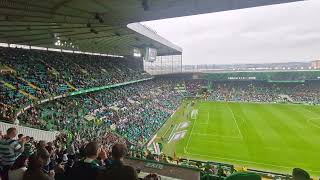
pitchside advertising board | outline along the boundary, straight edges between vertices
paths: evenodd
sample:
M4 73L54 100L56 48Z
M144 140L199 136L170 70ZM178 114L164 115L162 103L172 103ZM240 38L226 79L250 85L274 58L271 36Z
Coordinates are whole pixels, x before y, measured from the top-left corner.
M157 49L148 47L145 49L145 53L144 60L148 62L152 62L156 61L157 53Z
M228 80L256 80L256 77L228 77Z

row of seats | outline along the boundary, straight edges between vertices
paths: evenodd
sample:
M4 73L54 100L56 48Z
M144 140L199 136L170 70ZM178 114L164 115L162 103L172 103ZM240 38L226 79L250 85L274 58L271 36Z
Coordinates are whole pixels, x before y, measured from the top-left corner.
M35 179L42 180L71 180L75 179L80 180L86 180L90 179L95 180L115 179L132 180L144 179L145 180L160 180L162 177L151 171L158 171L142 167L135 167L128 159L138 158L143 161L150 164L164 166L171 166L170 172L162 172L162 175L171 173L170 174L183 176L181 173L182 167L191 166L197 167L191 171L200 173L200 180L260 180L264 177L281 180L293 179L294 180L310 180L310 174L301 168L293 168L292 175L274 174L271 173L265 176L266 172L253 171L244 169L236 169L231 165L217 163L196 161L190 161L182 159L172 159L162 154L159 158L154 156L149 152L146 153L129 151L125 143L112 133L108 132L100 137L100 141L92 140L80 143L75 141L67 141L67 137L59 136L52 142L38 141L31 137L19 134L16 128L9 128L5 135L0 134L0 144L2 148L0 151L0 179L7 180L31 180ZM174 168L167 163L176 163L180 168ZM186 179L198 179L199 177L196 173L195 178L184 176ZM169 176L165 179L171 179ZM190 174L194 176L194 173Z
M6 105L6 108L1 110L0 117L7 120L13 117L18 107L28 105L29 100L35 101L67 93L78 90L94 87L102 86L150 77L150 75L144 72L141 67L135 64L136 60L122 58L76 54L46 51L7 48L0 47L0 63L1 71L0 76L1 88L0 94L4 96L8 96L20 98L21 93L26 100L22 103L15 103L15 99L11 102L1 103ZM1 114L10 114L11 115L3 115Z
M148 81L107 90L89 94L69 97L54 101L42 104L38 107L34 107L28 110L19 117L20 124L33 127L49 130L67 131L72 134L72 137L81 136L80 138L93 138L99 136L99 133L104 133L106 128L113 129L118 133L135 144L142 144L148 140L162 125L171 115L179 105L183 97L174 90L174 84L169 81L159 80L154 81Z
M209 99L214 100L244 101L257 102L273 102L282 101L281 95L284 95L288 97L287 101L291 101L297 103L320 103L320 81L307 81L303 83L271 83L262 81L245 81L237 82L227 81L225 82L216 82L212 83L212 91L210 95Z

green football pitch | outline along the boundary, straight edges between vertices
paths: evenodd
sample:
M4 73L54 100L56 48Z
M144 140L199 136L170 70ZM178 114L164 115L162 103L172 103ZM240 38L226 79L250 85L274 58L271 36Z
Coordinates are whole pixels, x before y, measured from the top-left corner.
M284 104L241 103L223 102L204 102L196 101L193 108L198 110L198 114L196 119L189 118L187 114L190 110L184 102L174 115L167 121L157 134L156 141L163 143L163 152L172 156L174 153L181 158L228 163L238 166L262 170L286 173L290 173L293 167L299 167L304 169L314 176L320 175L320 106Z

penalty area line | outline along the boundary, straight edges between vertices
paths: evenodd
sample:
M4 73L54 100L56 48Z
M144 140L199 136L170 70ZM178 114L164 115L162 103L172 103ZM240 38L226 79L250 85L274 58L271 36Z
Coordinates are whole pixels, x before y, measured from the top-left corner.
M193 123L192 126L189 137L187 143L186 148L188 148L192 134L193 134L194 127L198 118L196 118Z
M173 137L174 133L176 129L177 125L175 124L168 138L168 144L170 142Z
M243 138L243 136L241 132L237 122L233 111L230 107L228 103L227 106L232 115L233 119L234 120L238 130L239 134L241 138L242 140Z
M229 136L216 134L212 134L198 133L193 133L193 135L203 136L210 137L216 137L220 138L218 137L225 138L230 138L239 139L243 139L241 137L237 136Z

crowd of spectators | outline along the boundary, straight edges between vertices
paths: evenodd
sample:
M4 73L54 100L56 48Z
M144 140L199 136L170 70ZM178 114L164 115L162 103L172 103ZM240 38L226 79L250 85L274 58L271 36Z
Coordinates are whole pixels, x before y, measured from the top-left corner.
M0 97L4 99L0 105L0 118L7 120L12 118L16 110L28 104L32 101L39 100L71 92L77 90L93 87L97 87L146 78L151 76L144 72L134 59L130 59L115 57L95 56L83 54L76 54L59 52L6 48L0 47Z
M304 83L273 83L257 81L243 81L237 82L230 81L226 82L219 82L213 83L212 92L209 98L210 100L229 101L235 101L258 102L282 102L303 103L307 103L316 104L320 103L320 83L317 81L307 81Z
M3 120L12 120L14 117L14 110L20 108L21 106L21 104L27 104L28 101L26 97L25 99L23 95L16 90L11 90L5 87L3 83L1 81L0 83L0 100L1 98L0 105L0 118Z
M132 157L152 160L167 163L173 163L200 168L205 172L224 177L234 174L234 169L227 166L215 165L168 157L163 154L154 156L150 151L144 152L127 151L127 149L140 148L145 144L175 111L180 104L184 96L196 96L205 92L210 92L208 99L224 101L273 102L286 101L304 103L320 103L320 83L309 81L302 83L273 83L257 81L240 81L210 82L203 80L157 79L117 87L110 89L53 100L31 107L15 119L16 111L36 100L44 99L78 90L136 80L151 77L139 67L127 59L43 51L35 51L19 49L0 48L0 79L0 119L22 125L45 130L53 130L62 132L54 142L36 142L33 138L20 136L15 141L16 129L9 129L5 137L0 134L0 152L2 179L18 180L23 179L87 179L94 177L98 179L137 179L137 172L131 167L123 165L122 159L126 155ZM155 179L156 175L150 175L145 178Z
M47 130L52 130L63 131L72 137L80 139L85 138L91 139L97 137L105 133L106 128L114 131L131 142L136 145L143 145L161 126L174 112L181 102L182 98L174 89L174 85L171 81L157 80L152 81L148 81L93 93L89 95L85 94L76 96L73 96L42 104L31 108L19 116L19 122L24 125Z
M126 180L136 180L140 179L151 180L161 180L160 176L152 173L141 178L140 170L126 164L124 158L136 158L167 163L175 163L180 165L197 167L202 170L201 179L205 180L214 179L238 180L243 179L262 179L260 173L250 172L244 169L235 170L233 166L222 164L211 164L203 162L169 158L162 155L156 157L149 152L143 153L136 151L129 151L125 143L115 142L113 138L108 142L97 141L93 140L76 145L72 142L66 143L59 136L54 142L36 141L31 137L20 134L16 137L18 133L16 128L9 128L5 135L0 134L0 180L81 180L105 180L109 179ZM283 179L304 180L310 180L310 175L302 169L294 167L291 178L289 175ZM106 148L111 141L113 143L110 148ZM213 173L217 176L212 176Z
M183 82L181 83L185 84L185 87L187 94L185 95L190 96L195 96L200 92L198 91L207 84L206 80L186 80L182 81L179 82Z
M55 130L63 132L55 144L62 146L66 149L71 145L73 154L81 153L79 150L82 144L87 144L93 140L102 144L107 151L111 151L113 145L117 143L125 144L131 148L139 148L149 139L174 112L181 102L183 95L197 95L203 87L207 87L204 81L185 81L162 79L154 79L156 80L147 81L92 93L68 97L48 102L31 108L18 117L21 124L48 130ZM235 83L225 82L223 83L213 83L212 94L209 98L216 98L213 100L246 101L267 102L278 101L278 94L287 94L294 98L293 94L300 94L304 91L303 87L308 87L308 92L316 93L316 88L310 88L309 84L296 84L290 88L276 84L256 83L249 82L245 83ZM225 177L234 173L234 169L226 166L208 164L201 162L190 162L189 160L177 159L169 157L164 154L158 155L154 155L149 152L138 152L130 151L129 156L144 159L154 160L159 162L172 163L200 168L207 173ZM183 87L187 93L181 93L181 87Z
M19 134L17 140L16 138L18 131L14 128L9 128L6 135L0 135L0 179L5 180L79 180L103 180L108 179L131 180L136 180L140 179L153 180L156 176L155 180L160 179L158 175L151 174L143 178L138 178L138 172L132 167L124 164L124 157L129 153L125 143L113 142L112 149L105 148L106 142L91 141L86 143L81 144L77 147L70 144L66 147L61 145L61 139L57 138L54 142L37 141L30 137Z

